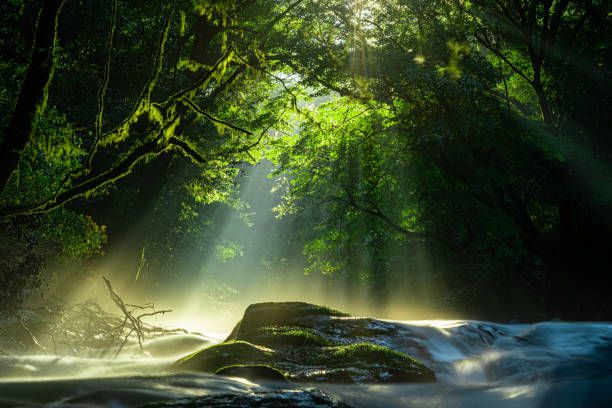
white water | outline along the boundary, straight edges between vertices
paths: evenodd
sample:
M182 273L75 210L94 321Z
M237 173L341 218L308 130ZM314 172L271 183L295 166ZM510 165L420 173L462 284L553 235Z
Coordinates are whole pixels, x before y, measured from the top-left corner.
M372 325L391 329L393 334L366 339L406 353L422 361L437 373L438 382L429 384L365 385L315 385L355 407L612 407L612 323L578 323L550 322L526 325L505 325L474 321L397 322L372 320ZM152 357L123 357L113 360L107 359L45 356L0 356L0 406L37 406L46 405L72 407L83 406L123 407L136 406L146 402L216 393L247 393L288 387L280 384L254 384L244 380L218 377L204 374L165 374L164 370L176 358L200 347L206 342L189 336L174 336L150 347Z

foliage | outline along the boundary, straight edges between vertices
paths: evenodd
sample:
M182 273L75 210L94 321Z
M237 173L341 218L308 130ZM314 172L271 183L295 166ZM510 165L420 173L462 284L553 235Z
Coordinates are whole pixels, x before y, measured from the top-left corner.
M307 84L336 93L332 102L322 104L313 112L303 112L298 134L275 142L274 160L279 166L277 173L287 172L284 203L277 208L280 216L293 213L301 218L304 250L310 264L308 269L336 276L368 279L383 298L390 291L396 269L406 267L422 249L437 257L432 275L454 288L447 296L462 304L463 293L474 299L503 282L523 287L547 298L549 311L554 309L559 287L570 284L568 266L583 262L555 248L585 247L589 234L600 233L585 208L609 208L604 197L610 182L604 174L609 162L609 149L586 153L588 142L576 140L578 133L595 142L599 131L588 131L570 114L572 104L584 106L586 97L577 90L591 81L591 75L565 76L579 63L592 65L610 51L591 30L601 23L607 7L597 2L586 8L573 2L472 2L403 2L383 1L374 6L345 3L345 8L332 2L313 10L311 31L334 37L333 45L322 41L320 34L311 41L321 54L345 60L337 66L322 58L313 66L283 61L300 72ZM601 180L598 186L575 191L577 172ZM596 55L585 56L586 49L569 39L570 34L601 45ZM583 194L590 189L604 194L591 201ZM565 95L579 98L567 104L559 96L571 88ZM566 217L580 217L582 228ZM600 115L593 115L593 123L600 123ZM605 89L610 84L598 76ZM584 27L576 21L591 22Z
M33 139L22 155L19 172L10 181L4 190L0 201L6 206L30 202L33 197L41 197L53 194L56 188L61 184L64 174L78 166L78 160L86 154L81 147L81 143L71 125L54 109L48 109L36 122ZM88 216L62 208L58 208L50 212L32 217L24 223L19 224L20 235L33 234L32 239L44 241L52 243L60 248L60 254L67 259L70 258L91 256L100 251L106 239L104 226L99 226Z
M605 268L605 238L611 230L610 210L612 201L610 125L610 7L606 1L407 0L353 1L286 0L107 2L55 2L57 9L43 8L37 23L39 1L4 3L0 68L1 154L12 159L3 162L0 212L13 232L60 246L65 257L89 257L101 251L107 232L111 250L132 253L136 280L146 266L150 281L184 270L201 271L201 258L211 255L229 267L250 246L219 238L218 214L233 212L251 226L249 204L239 198L241 171L266 157L273 161L282 202L276 207L278 217L292 217L299 228L287 245L304 254L307 273L319 272L342 281L367 280L379 300L399 291L416 295L420 275L450 289L438 295L438 302L476 303L481 293L512 287L546 300L548 313L568 315L562 304L567 295L591 311L603 294L594 276ZM574 292L573 269L594 270ZM300 263L261 252L262 263Z

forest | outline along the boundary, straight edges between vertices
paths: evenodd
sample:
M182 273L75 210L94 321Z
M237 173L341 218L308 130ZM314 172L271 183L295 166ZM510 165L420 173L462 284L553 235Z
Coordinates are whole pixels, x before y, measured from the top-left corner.
M336 289L383 318L397 305L420 310L429 318L453 316L499 321L609 320L612 316L609 299L612 220L612 8L607 0L107 0L9 0L0 4L0 263L0 311L6 315L63 297L104 272L124 293L154 301L171 292L178 297L197 285L203 308L221 308L239 295L241 280L262 290L282 279L296 286L320 285L332 303Z
M345 408L464 407L604 408L612 398L612 259L612 4L607 0L7 0L0 2L0 406Z

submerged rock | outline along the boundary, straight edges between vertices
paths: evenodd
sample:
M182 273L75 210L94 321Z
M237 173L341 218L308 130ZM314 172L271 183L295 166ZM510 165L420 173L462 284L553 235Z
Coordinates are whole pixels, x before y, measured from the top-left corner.
M313 389L304 389L302 390L284 390L242 394L220 394L194 398L187 398L166 402L156 403L144 405L143 408L181 407L199 408L224 408L228 407L239 408L291 408L295 407L312 408L350 408L350 406L338 400L326 393Z
M227 366L265 366L277 370L290 381L303 382L368 383L424 382L435 381L435 375L430 369L409 356L384 346L363 342L364 338L381 334L389 335L390 328L373 319L354 319L339 311L300 302L271 302L251 305L225 342L203 349L176 362L171 369L175 371L200 371L239 376L240 369L253 380L268 380L269 371L262 369L231 368Z

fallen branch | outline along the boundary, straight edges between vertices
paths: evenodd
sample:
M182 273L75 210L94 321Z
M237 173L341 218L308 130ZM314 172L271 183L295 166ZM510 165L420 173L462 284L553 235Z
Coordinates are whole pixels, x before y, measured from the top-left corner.
M95 300L91 299L79 304L67 306L63 300L50 296L44 306L21 309L10 315L16 323L9 331L10 326L0 327L0 338L7 340L16 347L0 350L0 354L9 354L13 352L33 351L54 354L89 355L87 356L103 357L110 354L117 357L132 340L137 340L142 353L144 340L170 334L190 332L181 328L166 328L147 323L146 319L152 316L163 315L172 310L162 310L156 311L153 302L140 305L125 303L112 287L111 283L105 278L106 285L114 302L121 310L122 314L109 313L104 311Z
M110 282L107 278L103 276L103 279L110 294L110 296L113 301L121 310L125 316L127 320L131 322L133 326L133 330L136 331L137 337L141 352L145 352L143 346L144 335L141 328L141 322L128 311L126 305L116 292L112 288L112 286ZM126 339L127 342L127 336Z

